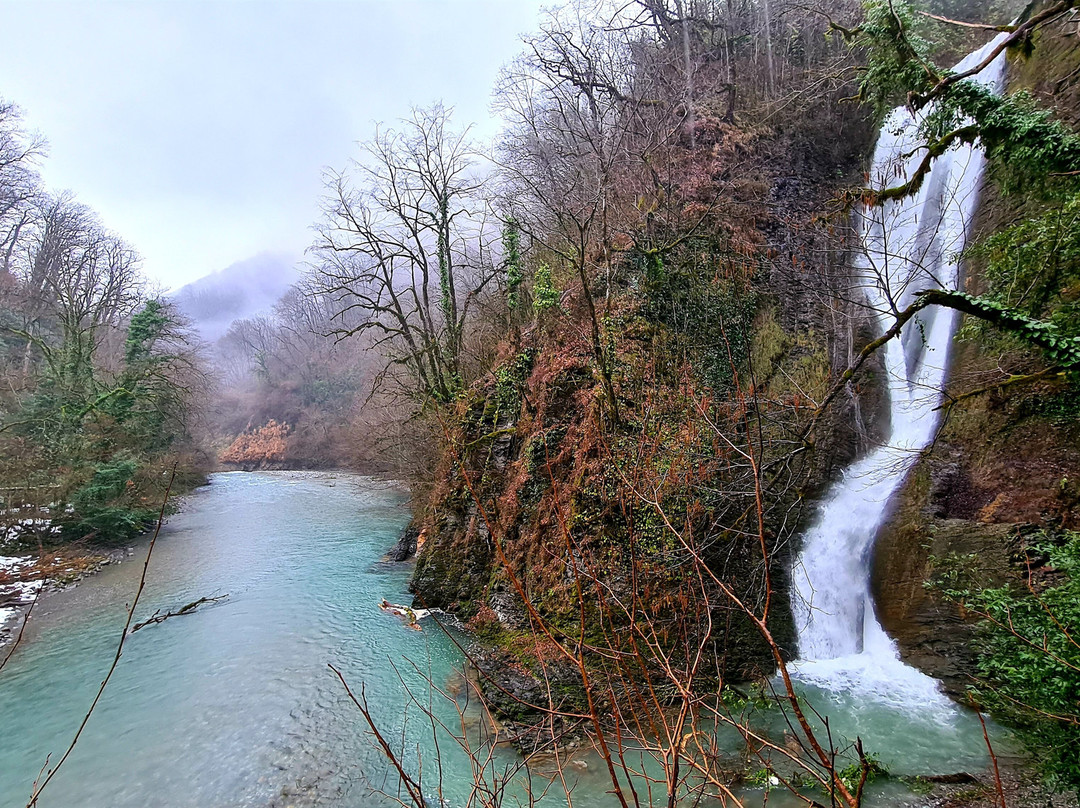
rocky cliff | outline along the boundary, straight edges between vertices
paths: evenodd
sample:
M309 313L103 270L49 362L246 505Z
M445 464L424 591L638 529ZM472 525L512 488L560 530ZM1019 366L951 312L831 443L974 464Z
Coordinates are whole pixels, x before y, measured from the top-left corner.
M419 603L455 612L492 645L515 648L520 666L536 669L536 655L520 638L540 622L557 637L578 636L584 623L590 644L602 647L632 619L626 607L664 619L686 612L687 624L705 625L723 677L744 680L771 674L776 665L769 647L743 614L718 595L710 613L701 612L689 575L687 534L718 578L753 605L772 599L769 621L775 639L791 654L794 637L786 582L805 495L816 492L862 449L879 428L880 392L870 371L856 394L844 396L820 423L813 452L798 439L830 381L872 333L849 303L848 215L830 204L841 189L859 181L869 143L870 125L853 106L828 103L829 107L785 130L763 132L748 140L733 127L719 126L715 138L745 142L732 156L746 173L736 221L743 255L736 254L731 233L713 230L666 258L662 276L639 255L627 254L606 290L605 319L620 407L620 424L609 421L587 336L587 318L580 285L565 284L559 308L519 331L502 346L497 371L469 390L446 427L449 439L434 491L420 522L420 548L412 586ZM748 467L730 446L745 446L748 435L757 461L770 467L760 533ZM842 126L845 139L826 138L824 126ZM687 630L668 626L668 641Z

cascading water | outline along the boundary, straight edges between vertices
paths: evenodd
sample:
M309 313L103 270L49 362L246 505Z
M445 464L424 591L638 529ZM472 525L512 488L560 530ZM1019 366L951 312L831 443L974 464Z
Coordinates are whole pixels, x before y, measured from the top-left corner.
M794 569L792 603L796 621L800 659L796 666L799 679L833 691L864 693L906 709L947 706L935 680L901 663L895 646L876 619L870 592L869 565L872 546L891 498L933 436L950 344L956 325L956 311L930 306L909 323L900 337L885 344L891 422L886 443L852 465L830 491L812 528L805 534L803 549ZM862 250L855 267L881 332L891 326L891 312L904 309L921 289L957 287L960 275L956 255L964 248L967 226L973 218L985 163L981 151L959 144L935 160L918 193L862 212ZM870 181L883 189L905 181L925 153L917 147L920 119L901 106L890 114L880 132ZM1005 57L1002 53L974 79L999 90L1004 77ZM961 61L953 70L960 72L981 64L1001 36Z

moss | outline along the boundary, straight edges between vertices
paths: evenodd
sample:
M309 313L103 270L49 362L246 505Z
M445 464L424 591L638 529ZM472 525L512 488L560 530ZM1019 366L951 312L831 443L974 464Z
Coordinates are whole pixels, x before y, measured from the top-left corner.
M761 308L754 322L752 343L750 353L752 365L756 376L763 380L771 378L776 366L792 347L792 340L777 321L774 307L769 306Z
M823 399L831 383L831 366L827 350L827 340L810 328L792 336L780 326L774 306L766 306L761 309L754 321L750 358L756 384L765 385L770 398L786 402L812 404ZM863 382L871 384L864 373Z

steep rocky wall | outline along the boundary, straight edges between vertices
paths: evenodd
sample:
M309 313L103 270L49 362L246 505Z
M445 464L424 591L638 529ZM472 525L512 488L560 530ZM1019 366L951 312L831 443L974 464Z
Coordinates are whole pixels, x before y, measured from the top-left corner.
M506 571L507 561L551 624L569 630L578 615L565 534L611 562L600 577L614 595L629 595L633 581L617 560L632 543L659 562L678 555L664 529L628 492L621 475L647 454L645 465L715 492L719 500L695 517L695 529L710 530L736 512L753 513L744 481L737 485L715 461L714 437L695 409L695 396L734 397L733 390L711 391L700 365L681 363L674 350L680 336L652 315L631 274L617 291L607 317L615 328L616 376L625 422L619 431L607 427L578 288L563 293L563 314L529 327L504 346L498 371L472 388L454 413L453 450L444 455L434 492L423 517L421 546L411 587L422 605L454 611L486 637L501 636L487 629L492 623L512 633L529 627L528 613ZM797 426L805 424L833 374L847 366L853 351L874 335L850 302L849 218L829 204L839 191L860 181L872 133L869 123L850 104L842 113L845 138L830 135L819 120L760 139L742 168L757 176L764 195L753 200L753 217L742 224L755 230L762 269L749 280L756 313L748 338L754 386L789 431L777 435L775 456L796 447ZM787 574L804 496L808 501L880 431L880 392L871 361L857 394L839 401L819 427L815 451L801 454L767 527L772 545L772 633L785 648L793 650L794 631L788 607ZM713 640L723 651L724 673L738 679L770 674L775 663L759 632L734 610L721 604L713 616ZM763 597L759 542L722 529L709 541L715 569L755 603ZM660 609L669 597L677 610L678 579L667 588L658 583L650 596ZM675 489L669 493L677 511L686 497Z
M894 514L876 541L873 571L874 593L881 622L911 664L943 680L951 692L959 694L969 683L977 653L970 618L940 596L933 585L935 577L960 565L984 585L1021 584L1030 566L1024 551L1029 537L1041 529L1075 528L1080 518L1076 481L1080 468L1080 431L1076 426L1022 414L1023 400L1009 405L991 400L962 412L954 412L931 455L919 462L902 491Z

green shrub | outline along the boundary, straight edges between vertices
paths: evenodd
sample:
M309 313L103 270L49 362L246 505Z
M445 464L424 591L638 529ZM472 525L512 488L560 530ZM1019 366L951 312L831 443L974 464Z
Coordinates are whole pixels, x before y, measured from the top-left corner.
M536 314L540 315L549 310L558 309L561 292L553 282L551 270L546 264L541 264L534 273L533 286L533 304Z
M138 467L134 460L123 459L97 465L90 480L73 494L71 501L73 512L60 524L65 539L92 538L100 541L113 542L128 541L146 530L153 522L157 515L156 511L138 505L133 494L134 480Z
M965 581L963 569L951 569L941 583L945 596L984 617L980 625L981 654L978 666L979 682L972 692L977 702L1014 728L1055 789L1080 791L1080 532L1062 531L1058 533L1042 532L1028 548L1028 562L1046 572L1047 587L1041 589L1005 587L980 588Z

